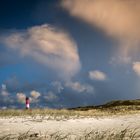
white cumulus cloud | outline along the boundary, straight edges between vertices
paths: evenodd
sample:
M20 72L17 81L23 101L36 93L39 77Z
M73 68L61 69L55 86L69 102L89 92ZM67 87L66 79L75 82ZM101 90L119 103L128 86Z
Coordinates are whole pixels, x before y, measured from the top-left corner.
M57 81L55 81L51 83L54 88L55 88L58 93L62 93L60 92L64 90L64 87L63 87L61 82Z
M5 97L7 97L9 95L9 91L8 93L7 88L5 84L2 84L1 89L1 95Z
M66 85L66 87L70 88L75 91L81 93L85 92L86 93L90 93L94 92L94 87L88 84L82 84L79 82L67 82Z
M134 62L133 65L133 69L135 73L139 76L140 76L140 62Z
M33 59L46 66L51 68L56 71L59 76L61 76L65 79L70 78L76 74L80 69L81 66L77 47L75 43L67 33L59 30L46 24L39 26L35 26L24 31L18 31L7 36L1 37L1 42L5 44L6 46L19 52L23 56L29 56L33 58Z
M96 71L90 71L89 74L89 78L92 80L96 80L103 81L107 79L107 78L106 74L98 70L94 70Z
M44 95L44 98L45 100L50 102L55 101L59 98L51 91L49 91L45 97Z
M37 91L34 90L30 92L31 97L29 98L31 103L36 103L40 101L39 98L41 95L41 93Z
M24 104L25 103L26 95L23 93L18 93L16 94L18 102Z
M37 99L42 95L40 93L34 90L30 92L31 97L35 99Z

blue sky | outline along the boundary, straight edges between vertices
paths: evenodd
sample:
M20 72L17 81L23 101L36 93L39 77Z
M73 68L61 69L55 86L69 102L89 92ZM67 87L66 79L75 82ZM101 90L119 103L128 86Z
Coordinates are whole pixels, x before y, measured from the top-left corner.
M29 0L31 1L23 0L1 0L0 9L0 86L0 108L25 108L24 101L26 96L29 96L31 101L31 107L46 107L55 108L72 107L102 104L110 100L127 99L140 99L140 87L139 89L140 78L139 35L140 35L139 26L140 21L138 13L139 13L140 5L139 1L135 0L133 2L130 0L126 1L110 0L96 0L92 1L81 0L80 2L77 0Z

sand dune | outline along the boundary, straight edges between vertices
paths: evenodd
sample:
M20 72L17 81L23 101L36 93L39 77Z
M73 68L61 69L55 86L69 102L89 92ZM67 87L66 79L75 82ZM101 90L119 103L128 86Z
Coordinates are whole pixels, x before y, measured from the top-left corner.
M112 131L115 133L123 130L127 128L128 128L133 131L134 130L136 129L137 132L140 132L140 114L134 114L134 115L114 116L107 117L89 118L82 118L62 120L53 120L48 118L48 116L43 117L39 116L33 117L20 117L0 118L0 135L15 134L19 135L20 134L27 133L25 132L29 131L33 133L36 133L43 136L47 134L51 134L55 133L60 132L63 134L69 134L78 136L82 136L85 132L89 132L92 130L104 132L102 131Z

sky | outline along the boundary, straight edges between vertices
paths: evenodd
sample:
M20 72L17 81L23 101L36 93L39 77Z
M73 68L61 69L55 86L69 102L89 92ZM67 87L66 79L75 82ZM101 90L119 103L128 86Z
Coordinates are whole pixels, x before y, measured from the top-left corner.
M140 26L140 0L134 0L72 0L2 0L0 2L0 108L25 108L25 97L28 96L30 98L31 108L46 108L68 108L82 106L96 105L103 104L111 100L140 99Z

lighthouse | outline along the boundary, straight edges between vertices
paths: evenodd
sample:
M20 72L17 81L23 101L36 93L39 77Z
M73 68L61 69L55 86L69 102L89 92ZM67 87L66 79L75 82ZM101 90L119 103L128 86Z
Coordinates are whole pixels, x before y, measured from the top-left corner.
M30 102L28 97L26 97L26 109L29 109L30 107Z

